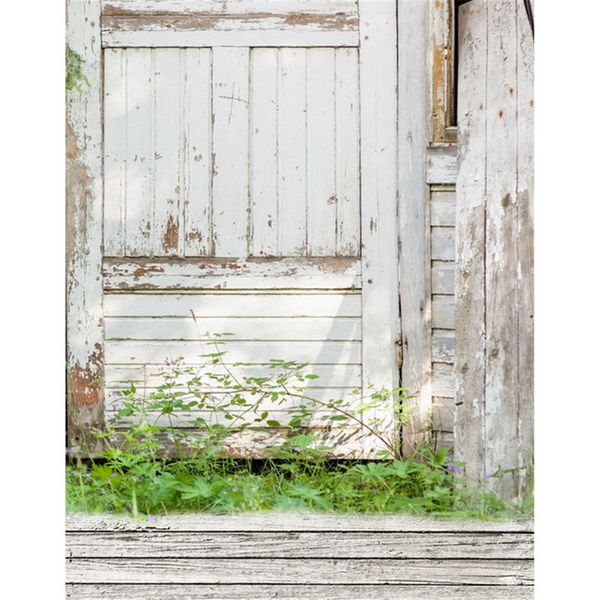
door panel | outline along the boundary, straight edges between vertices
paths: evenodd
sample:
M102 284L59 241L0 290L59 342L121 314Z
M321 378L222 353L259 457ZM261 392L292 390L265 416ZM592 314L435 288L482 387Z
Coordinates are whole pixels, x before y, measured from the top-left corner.
M206 333L233 332L225 345L227 361L249 363L242 368L264 369L270 359L297 360L323 376L316 385L319 396L357 402L355 387L364 395L398 385L397 342L399 336L396 211L396 63L395 2L391 0L255 0L249 1L108 0L104 3L102 43L104 48L104 301L107 416L114 417L120 388L130 375L141 381L141 390L158 386L157 366L174 359L197 365L208 351ZM339 455L375 456L382 445L364 429L337 438ZM394 434L394 409L390 403L366 416L382 431ZM259 439L245 437L237 449L247 444L259 453Z

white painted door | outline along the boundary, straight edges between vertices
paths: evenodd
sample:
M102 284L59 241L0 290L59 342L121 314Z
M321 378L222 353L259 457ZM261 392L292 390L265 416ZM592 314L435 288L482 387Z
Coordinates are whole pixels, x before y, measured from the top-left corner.
M177 356L194 365L203 349L202 333L229 331L227 360L260 366L273 358L306 362L319 377L314 393L323 398L347 398L354 387L364 392L397 386L396 342L399 335L397 266L396 163L396 16L394 0L106 0L103 5L102 40L104 59L104 221L105 413L110 419L122 380L143 378L147 386L157 385L152 369ZM350 448L355 456L372 456L380 446L371 434L354 436ZM388 433L393 429L393 412L388 405L377 414Z

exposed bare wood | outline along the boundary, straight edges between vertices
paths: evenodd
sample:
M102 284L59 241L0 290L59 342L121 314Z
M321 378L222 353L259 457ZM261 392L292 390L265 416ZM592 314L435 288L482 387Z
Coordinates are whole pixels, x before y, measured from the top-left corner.
M208 513L200 514L171 514L167 516L158 516L151 522L143 518L136 519L126 515L70 513L66 518L66 528L67 532L82 531L133 531L137 530L156 531L160 530L177 531L196 531L213 532L236 531L241 532L266 531L361 531L374 533L386 531L423 533L432 532L533 532L533 524L532 520L490 521L468 520L449 520L401 515L340 515L323 513L273 512L230 514L226 516Z
M517 121L516 125L518 145L517 164L517 227L518 245L517 284L519 352L518 365L518 411L519 465L528 467L533 464L534 434L534 319L534 258L533 211L534 185L533 178L533 113L534 107L533 84L533 63L534 57L533 40L524 5L517 2ZM519 498L528 491L525 473L521 473L519 484Z
M530 454L532 441L531 384L532 374L531 229L529 192L532 164L531 133L532 73L525 65L519 81L519 64L531 65L532 41L523 41L527 25L515 0L491 3L474 0L462 9L461 64L459 126L461 143L457 189L457 373L458 377L456 434L458 457L466 462L468 475L476 480L484 472L511 469L502 479L500 492L509 500L518 499L523 491L525 459L523 448ZM524 419L520 414L520 397L524 397ZM520 172L523 171L521 195L519 191ZM520 109L524 111L523 122L519 124ZM522 434L526 445L521 445Z
M300 593L303 600L430 600L434 598L465 600L481 600L486 597L496 600L533 600L533 587L527 586L463 586L425 585L409 586L388 584L382 585L317 585L311 584L299 586L277 585L182 585L156 586L145 584L133 585L67 584L67 598L71 600L95 600L100 597L109 600L122 600L125 593L127 600L178 600L182 597L191 600L230 600L234 597L238 600L271 600L275 597L282 600L298 600Z
M429 29L431 38L431 94L432 138L433 142L455 142L457 133L453 123L452 124L455 99L454 94L454 63L456 59L454 45L454 2L450 0L438 0L428 2L430 9L429 19L430 25Z
M403 450L408 455L425 442L425 429L431 406L431 288L429 273L431 264L429 201L429 191L426 181L427 159L426 150L429 140L428 79L424 69L415 69L415 65L427 64L427 30L428 4L424 2L398 2L398 44L398 154L401 167L399 171L399 209L400 245L399 266L403 361L401 383L415 397L410 401L411 419L403 431Z
M67 288L66 292L67 370L68 438L71 446L78 446L88 454L99 450L99 442L93 435L94 430L101 428L103 423L103 394L101 385L104 365L102 294L102 213L103 193L102 170L102 99L100 29L100 0L68 0L67 5L67 43L83 60L82 71L87 81L67 93L67 171L66 182Z
M233 259L214 259L187 259L182 261L149 259L141 259L135 260L105 259L103 268L105 290L146 290L241 289L358 289L361 285L361 264L359 259L329 258Z
M127 532L91 532L67 533L66 554L68 558L93 558L97 557L134 558L146 557L157 558L171 556L175 547L179 558L200 558L204 556L235 559L243 557L301 558L309 556L313 558L372 558L374 553L373 542L377 541L376 555L381 558L480 559L523 559L531 557L533 550L533 535L526 533L451 533L439 532L426 534L420 533L403 533L400 539L397 532L260 532L247 532L215 533L166 531L148 532L141 531Z

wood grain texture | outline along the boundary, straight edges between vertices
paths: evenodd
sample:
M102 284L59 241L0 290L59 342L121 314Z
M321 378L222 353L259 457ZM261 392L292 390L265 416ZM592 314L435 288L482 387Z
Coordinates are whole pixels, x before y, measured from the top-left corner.
M456 225L457 249L456 303L457 349L456 355L457 375L455 439L455 454L457 459L465 462L469 481L477 481L482 474L485 439L484 418L485 358L486 347L485 332L485 159L485 123L487 35L486 31L487 3L480 0L474 0L460 9L459 76L459 144L457 194L457 220ZM473 137L470 132L479 132Z
M533 464L534 443L534 247L533 214L534 185L533 168L534 163L533 146L534 106L533 71L534 53L533 40L524 7L517 3L517 143L518 147L517 160L517 252L518 256L517 305L519 340L518 377L518 414L519 464L528 466ZM522 476L519 481L519 496L523 497L527 492L527 481Z
M100 27L100 0L68 0L67 5L67 45L82 58L82 73L88 83L67 92L66 109L66 220L66 313L67 345L66 349L67 375L68 444L94 452L99 449L99 441L92 433L103 426L103 394L101 383L103 376L103 322L101 265L102 261L102 226L103 180L102 148L103 144Z
M226 584L263 584L275 581L281 584L298 584L310 579L312 583L339 584L397 584L412 585L416 584L439 585L531 585L533 574L532 563L514 560L491 561L472 559L460 560L460 571L452 561L438 561L426 559L354 559L338 560L334 559L302 560L275 558L265 560L248 558L236 560L234 570L230 560L212 558L190 559L186 558L100 559L67 559L66 579L68 583L146 583L163 584L167 583Z
M339 0L334 2L297 0L210 2L128 2L124 0L104 5L102 19L103 45L108 46L178 46L182 47L201 46L358 46L358 17L356 0L346 2Z
M321 585L307 584L300 586L291 586L275 584L265 585L184 585L155 586L144 584L137 585L67 584L67 598L74 600L95 600L102 597L111 600L178 600L182 598L193 600L269 600L275 598L286 600L296 600L300 597L307 600L430 600L434 598L465 600L533 600L533 586L459 586L427 585L409 586L388 584L382 585Z
M526 533L429 533L404 533L401 537L395 532L293 532L224 532L219 534L196 532L126 532L112 531L94 533L84 532L67 534L66 557L71 558L91 558L102 557L125 558L160 558L171 557L175 548L178 558L200 558L204 557L237 559L243 557L266 558L328 558L333 559L372 558L374 554L373 542L376 535L376 554L379 558L478 559L527 559L533 555L533 535Z
M361 263L359 259L299 258L289 258L277 259L256 258L231 260L214 258L177 260L139 259L105 259L103 265L104 287L106 291L149 290L258 290L281 289L328 290L361 289Z
M431 265L429 190L426 183L427 161L426 149L429 142L429 84L426 71L414 66L427 64L427 20L429 7L427 2L399 2L397 15L399 43L398 52L398 125L399 161L402 166L399 170L399 205L400 249L399 260L400 296L402 320L402 385L414 397L409 403L411 411L410 421L403 431L403 451L409 455L426 442L427 421L431 406L431 280L429 276Z
M383 388L390 390L396 388L399 382L397 345L400 340L400 328L398 298L398 240L397 207L398 176L397 155L397 71L395 51L397 38L396 23L396 3L390 0L377 1L359 0L361 50L360 51L361 197L361 232L362 254L362 314L363 332L362 341L363 397ZM381 430L394 437L397 433L394 412L389 402L363 415L367 421L377 420ZM366 457L382 449L372 435L369 439L370 447L364 449Z
M158 516L152 521L140 518L136 519L126 515L71 513L66 516L66 532L87 531L188 531L218 532L305 531L359 531L375 533L388 531L402 533L465 532L533 532L533 522L528 520L494 521L460 520L449 520L393 514L389 515L342 515L330 513L264 512L254 512L223 515L207 513L195 514L191 513L171 514L167 516Z
M455 184L457 176L457 148L456 144L451 144L447 145L436 145L432 146L427 149L427 184Z
M500 492L509 500L522 498L525 479L524 468L531 458L532 430L532 248L531 208L529 194L532 170L532 74L530 68L532 57L531 33L515 0L493 3L475 2L465 10L463 41L465 75L461 80L464 107L459 110L459 129L463 143L459 160L458 207L457 352L458 363L457 436L461 439L459 454L476 480L483 473L512 468L500 481ZM523 399L524 417L519 413ZM519 81L519 62L523 65ZM521 109L523 122L519 124Z

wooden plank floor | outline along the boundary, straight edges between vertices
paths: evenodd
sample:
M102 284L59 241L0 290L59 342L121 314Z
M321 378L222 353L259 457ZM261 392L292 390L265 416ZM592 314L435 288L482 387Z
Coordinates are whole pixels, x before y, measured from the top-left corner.
M261 600L280 599L337 600L478 599L493 600L533 598L533 530L531 522L496 523L434 520L396 516L346 516L279 513L173 515L148 522L109 515L68 515L67 520L67 598L74 600L108 599L113 600Z

